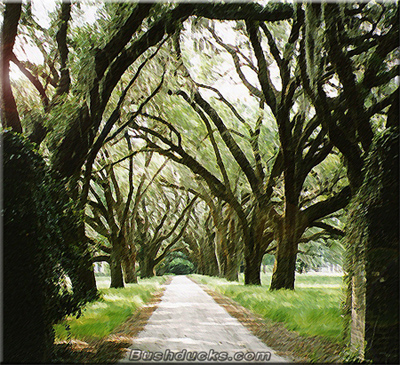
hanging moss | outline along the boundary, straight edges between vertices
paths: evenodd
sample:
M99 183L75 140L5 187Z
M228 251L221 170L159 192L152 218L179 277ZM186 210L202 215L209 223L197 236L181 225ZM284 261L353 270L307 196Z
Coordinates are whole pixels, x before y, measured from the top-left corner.
M399 135L398 128L390 128L379 135L375 138L365 162L363 184L350 204L345 241L346 245L347 299L345 305L345 313L348 320L348 325L354 349L359 347L361 351L361 357L365 356L366 360L382 363L397 363L399 354L398 340L399 318L398 314L399 300L399 267L398 263L399 249L399 188L398 184L399 172Z

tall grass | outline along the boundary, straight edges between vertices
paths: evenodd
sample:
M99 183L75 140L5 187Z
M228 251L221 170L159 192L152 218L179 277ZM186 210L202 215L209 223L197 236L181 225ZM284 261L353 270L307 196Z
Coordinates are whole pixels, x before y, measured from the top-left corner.
M167 277L156 277L149 279L140 280L138 284L126 284L125 288L117 289L112 289L108 288L110 279L106 277L96 277L97 285L101 294L101 298L97 301L87 304L84 309L82 315L78 318L71 316L67 317L63 322L54 326L56 338L56 340L64 340L75 339L84 341L97 340L105 337L111 333L115 328L124 322L139 308L149 301L153 294L161 289L161 284L166 281Z
M295 286L296 288L311 287L317 288L318 287L325 288L329 287L336 288L341 288L343 284L343 275L339 274L334 274L326 275L318 273L319 274L309 273L305 273L303 274L296 274ZM263 286L267 286L269 287L271 283L272 273L268 272L261 274L261 281ZM239 282L243 284L244 282L244 275L240 273L239 278Z
M297 331L300 335L311 336L319 335L326 338L335 343L343 343L343 321L341 316L342 286L342 278L338 276L320 276L303 274L296 277L296 291L285 290L269 291L270 274L262 274L262 286L246 286L241 283L233 283L222 279L197 275L193 275L194 279L227 296L264 318L283 323L290 330Z

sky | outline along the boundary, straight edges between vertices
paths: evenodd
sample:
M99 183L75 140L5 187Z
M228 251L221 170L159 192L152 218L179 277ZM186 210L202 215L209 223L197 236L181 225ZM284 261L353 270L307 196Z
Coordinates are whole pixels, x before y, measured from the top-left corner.
M228 94L232 102L232 98L246 99L248 103L254 102L254 99L248 95L248 91L239 80L233 68L232 61L229 55L225 54L227 65L222 67L228 67L232 69L231 75L237 81L232 83L232 77L230 82L226 77L224 82L217 86L224 95ZM42 27L46 29L50 26L50 20L49 13L53 12L60 1L50 0L32 0L32 12L35 19ZM41 52L36 46L27 44L20 37L16 42L14 51L20 61L30 61L36 64L43 64L44 60ZM74 20L82 24L82 22L93 23L96 19L96 12L99 2L91 1L81 1L81 9L83 14L81 19ZM231 44L235 43L235 34L232 30L230 25L222 23L217 26L217 30L223 38L225 43ZM25 77L17 67L11 63L11 70L10 77L15 80ZM243 68L243 72L253 85L257 85L258 81L257 76L245 68ZM273 80L277 82L277 88L280 89L280 82L278 70L271 69ZM203 90L204 95L215 96L212 91ZM192 36L189 31L187 36ZM201 59L198 57L197 63Z
M49 14L55 10L57 4L61 1L49 0L32 0L32 13L39 25L46 29L50 27L50 19ZM27 44L19 36L17 38L14 50L17 57L20 61L30 61L36 64L42 64L44 61L42 54L39 49L35 46ZM81 3L81 7L83 11L84 15L79 21L82 22L93 23L95 20L96 6L89 4L91 3L86 1ZM15 65L11 62L11 70L10 77L15 80L24 76ZM94 4L97 2L93 1L91 2Z

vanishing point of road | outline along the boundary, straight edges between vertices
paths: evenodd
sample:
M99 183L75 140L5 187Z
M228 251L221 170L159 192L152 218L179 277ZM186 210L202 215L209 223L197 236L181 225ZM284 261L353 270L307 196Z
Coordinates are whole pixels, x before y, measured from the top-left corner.
M288 360L279 356L269 347L256 337L236 319L217 303L198 285L185 276L175 276L167 287L160 302L144 328L133 341L126 356L121 362L138 363L186 363L190 362L211 363L220 363L227 362L246 363L250 362L267 363L289 362Z

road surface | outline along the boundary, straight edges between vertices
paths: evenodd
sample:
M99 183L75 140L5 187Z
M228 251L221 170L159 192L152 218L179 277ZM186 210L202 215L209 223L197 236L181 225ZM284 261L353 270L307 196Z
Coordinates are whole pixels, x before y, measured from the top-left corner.
M247 363L251 362L266 363L289 362L289 361L275 354L273 350L267 346L256 337L236 319L229 314L224 308L219 305L198 285L185 276L175 276L167 287L157 309L153 313L145 327L135 339L126 356L121 362L138 363L177 363L198 362L207 363L226 362Z

